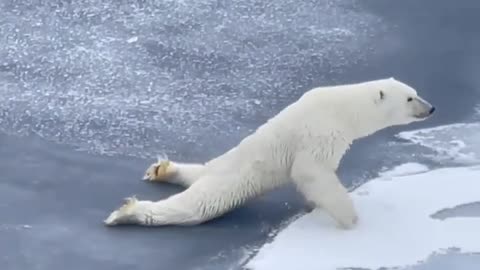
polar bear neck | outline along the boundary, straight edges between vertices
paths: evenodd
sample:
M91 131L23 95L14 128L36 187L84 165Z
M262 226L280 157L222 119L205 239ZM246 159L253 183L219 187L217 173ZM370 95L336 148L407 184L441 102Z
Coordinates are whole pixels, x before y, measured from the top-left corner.
M368 136L386 127L385 121L379 113L375 110L367 110L374 104L369 98L361 98L362 91L358 90L358 87L350 89L348 85L341 88L333 87L324 87L311 90L305 93L298 101L291 105L289 114L296 115L300 114L306 122L311 123L319 127L319 130L325 131L328 126L328 130L340 133L351 143L355 140ZM353 96L352 91L357 91ZM335 95L330 94L335 91Z

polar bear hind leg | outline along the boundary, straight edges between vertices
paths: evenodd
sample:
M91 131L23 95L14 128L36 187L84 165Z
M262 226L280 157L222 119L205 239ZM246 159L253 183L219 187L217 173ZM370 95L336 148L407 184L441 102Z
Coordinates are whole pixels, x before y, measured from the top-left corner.
M147 181L156 182L166 182L183 186L188 187L196 181L203 175L205 171L205 167L203 164L189 163L184 163L176 162L172 161L167 158L163 158L159 157L158 160L147 168L143 177L143 180Z
M127 198L122 206L112 212L104 221L105 225L110 226L132 224L147 226L182 225L196 225L210 220L220 216L238 207L248 200L258 195L257 190L246 190L252 186L239 179L237 175L207 174L199 179L188 188L181 192L159 201L138 200L134 197ZM243 188L245 192L237 192ZM222 184L226 179L228 184Z
M138 200L135 196L126 198L124 200L124 204L114 211L103 221L106 226L129 225L157 226L168 225L194 225L203 222L193 208L182 205L173 205L172 202L175 203L182 192L169 198L155 202L146 200Z

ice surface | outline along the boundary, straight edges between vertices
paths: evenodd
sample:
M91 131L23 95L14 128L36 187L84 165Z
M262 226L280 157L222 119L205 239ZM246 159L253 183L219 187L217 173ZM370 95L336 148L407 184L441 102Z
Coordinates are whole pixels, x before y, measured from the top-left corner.
M399 267L415 264L435 253L441 253L450 248L457 248L464 252L480 252L480 235L477 230L480 226L480 218L451 218L441 221L429 216L443 209L462 204L480 201L480 167L445 168L418 174L399 176L393 176L390 181L380 178L368 182L352 193L360 218L359 227L350 231L339 230L328 216L317 210L299 218L278 234L272 243L264 245L255 258L246 265L253 269L332 269L349 267L375 269L382 267ZM412 171L405 170L401 174L408 174Z
M431 157L438 161L452 161L461 164L475 164L480 162L480 123L459 123L457 124L447 125L426 129L403 132L399 133L398 137L434 150L436 155Z
M324 72L336 73L364 58L384 24L378 18L359 7L356 0L323 1L258 1L254 0L228 1L205 0L191 1L126 1L108 0L66 1L6 0L0 2L0 93L0 130L16 134L37 134L49 140L100 153L153 157L160 151L191 156L193 152L214 150L221 152L231 145L228 139L236 141L306 89L327 82L323 78L333 76Z

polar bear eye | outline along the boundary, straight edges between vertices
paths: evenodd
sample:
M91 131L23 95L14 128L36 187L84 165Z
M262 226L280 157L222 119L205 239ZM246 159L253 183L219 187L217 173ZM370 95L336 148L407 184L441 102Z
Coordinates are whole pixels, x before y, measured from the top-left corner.
M407 100L407 102L409 102L413 101L413 98L412 97L408 97Z
M380 99L384 99L384 92L380 90L379 95L380 93Z

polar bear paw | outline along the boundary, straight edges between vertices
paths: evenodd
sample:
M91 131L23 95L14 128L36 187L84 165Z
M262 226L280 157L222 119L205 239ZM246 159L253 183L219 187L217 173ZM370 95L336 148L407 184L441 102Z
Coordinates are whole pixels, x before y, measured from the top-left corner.
M132 196L133 197L128 197L124 199L124 204L118 209L114 211L104 220L104 224L108 226L118 225L118 224L122 223L126 223L132 219L134 215L134 208L138 201L136 197Z
M148 181L164 181L171 177L177 172L177 168L175 166L171 161L166 158L164 158L158 157L158 161L154 163L149 166L146 171L143 177L143 180Z
M358 223L358 217L357 215L353 215L353 216L344 217L340 218L337 219L338 225L341 229L346 230L350 230L354 228L355 228Z

